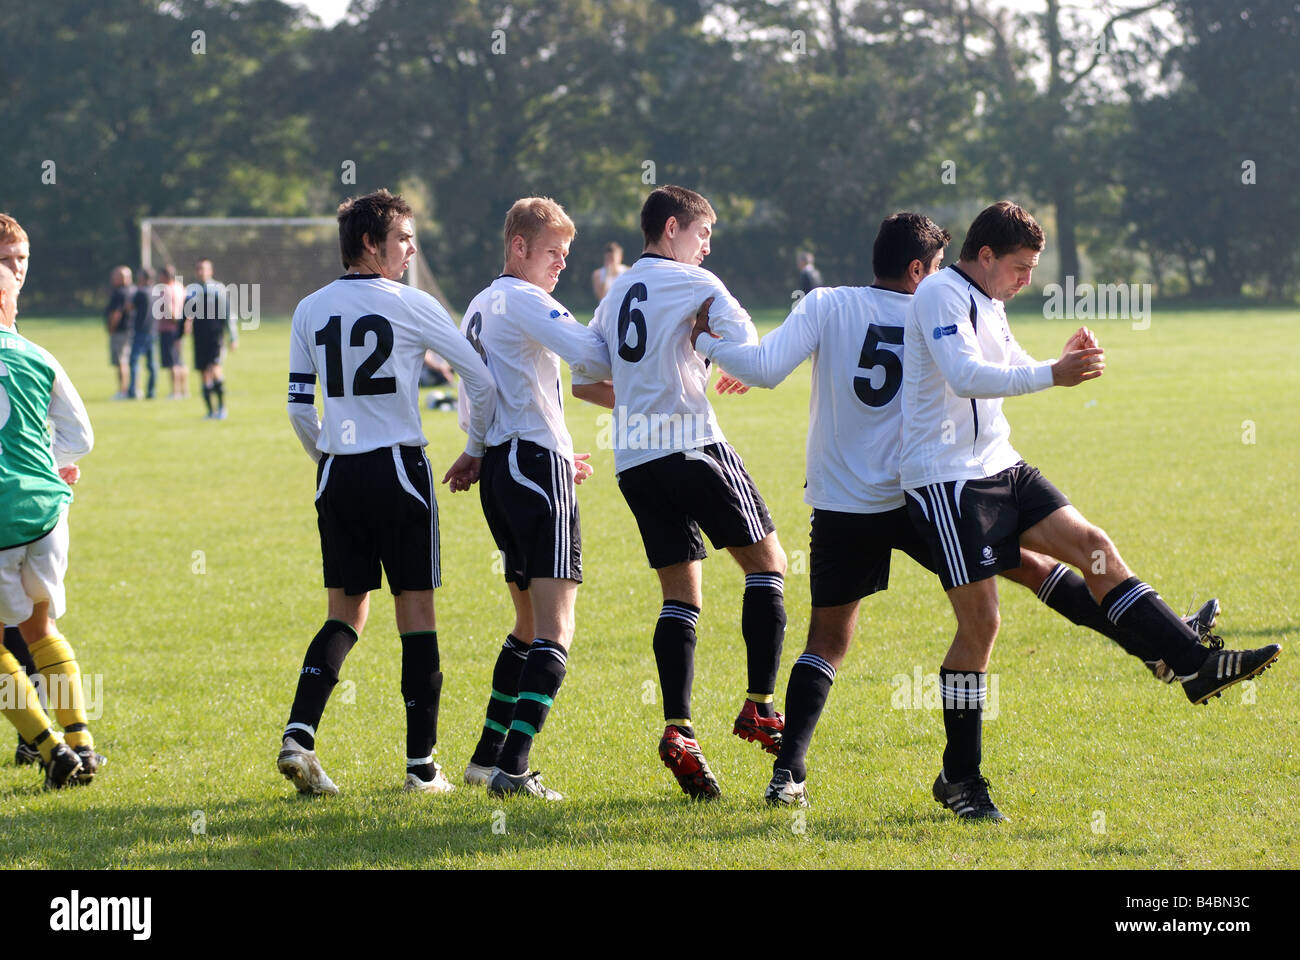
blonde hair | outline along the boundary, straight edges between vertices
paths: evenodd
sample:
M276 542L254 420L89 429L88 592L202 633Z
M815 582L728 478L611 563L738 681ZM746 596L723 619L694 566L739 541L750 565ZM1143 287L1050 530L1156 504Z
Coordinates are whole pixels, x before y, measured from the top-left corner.
M8 214L0 213L0 243L6 244L28 242L29 237L18 221Z
M558 231L570 242L576 235L576 227L561 205L552 199L543 197L528 197L517 200L508 211L503 230L506 260L510 255L510 245L513 237L522 236L526 244L530 245L548 228Z

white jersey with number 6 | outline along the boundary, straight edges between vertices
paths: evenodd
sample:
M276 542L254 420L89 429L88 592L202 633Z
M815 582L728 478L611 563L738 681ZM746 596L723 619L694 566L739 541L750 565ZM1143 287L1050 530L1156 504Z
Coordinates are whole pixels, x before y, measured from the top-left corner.
M301 300L292 319L288 408L294 428L308 453L317 461L321 454L358 454L385 447L427 445L421 422L418 383L426 348L437 352L457 371L474 406L466 452L481 457L488 426L495 411L495 386L484 363L441 305L425 292L376 275L347 274ZM317 377L322 381L323 424L317 417L313 401Z
M877 513L905 505L898 474L900 445L903 332L910 295L877 287L822 287L808 293L779 327L764 336L757 346L702 335L697 342L698 351L750 386L775 387L811 354L812 384L806 455L805 502L819 509L850 513Z
M619 276L601 301L590 326L608 345L616 404L613 412L612 433L616 473L670 454L726 441L706 395L709 373L702 357L691 346L689 335L697 308L709 297L715 298L710 310L711 326L729 339L752 343L758 339L749 315L715 275L704 268L652 254L644 254L625 272Z

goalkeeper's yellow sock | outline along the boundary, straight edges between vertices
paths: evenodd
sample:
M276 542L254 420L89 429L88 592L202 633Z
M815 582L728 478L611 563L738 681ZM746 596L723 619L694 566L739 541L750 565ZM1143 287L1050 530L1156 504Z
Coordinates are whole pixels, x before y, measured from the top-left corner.
M0 650L0 711L15 727L26 742L35 745L45 762L51 762L53 749L64 741L53 731L47 714L41 709L37 693L16 658L6 650Z
M47 699L59 724L63 728L65 741L73 748L82 747L93 748L93 739L87 725L80 667L71 646L62 635L54 633L28 646L38 670L46 680Z

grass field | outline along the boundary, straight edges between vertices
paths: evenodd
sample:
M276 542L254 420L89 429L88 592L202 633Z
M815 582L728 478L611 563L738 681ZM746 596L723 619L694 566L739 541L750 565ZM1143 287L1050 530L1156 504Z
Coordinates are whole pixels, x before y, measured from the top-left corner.
M91 727L110 764L90 789L42 794L35 770L0 762L0 866L15 868L392 867L1295 867L1300 864L1300 828L1291 812L1300 759L1297 542L1300 538L1300 398L1294 311L1156 313L1149 331L1105 320L1094 325L1108 351L1107 375L1094 384L1007 401L1016 446L1113 537L1128 563L1179 610L1215 594L1224 602L1219 628L1232 647L1284 643L1283 659L1259 680L1196 709L1104 639L1061 620L1021 588L1003 585L1003 626L991 666L999 710L985 724L985 773L1010 824L964 825L929 798L944 738L939 711L895 707L903 678L937 670L954 625L937 580L897 555L890 589L865 604L855 647L838 676L809 757L811 810L772 810L760 801L771 758L729 734L746 683L739 620L742 575L725 556L707 561L694 701L696 728L725 795L711 806L688 802L655 754L662 720L650 639L660 600L632 519L615 485L610 450L593 451L597 476L581 488L586 573L567 681L532 756L564 803L504 802L465 787L446 797L405 796L398 646L390 601L376 593L369 624L346 666L319 733L318 750L341 795L301 800L273 764L303 653L325 614L312 496L314 468L295 440L284 413L288 328L282 320L245 333L228 366L229 421L204 422L200 400L113 403L105 335L97 322L20 318L21 331L59 356L84 396L97 433L71 513L70 611L61 623L88 674L102 676L102 715ZM440 497L444 587L436 597L444 674L438 757L456 782L477 737L496 651L513 619L476 493ZM777 702L808 625L807 508L801 501L809 384L807 364L776 391L715 399L721 423L767 498L792 564L786 591L789 622ZM1017 337L1036 356L1055 356L1073 324L1017 317ZM448 466L464 443L452 414L425 412L432 464ZM593 446L598 408L570 400L567 418L579 451Z

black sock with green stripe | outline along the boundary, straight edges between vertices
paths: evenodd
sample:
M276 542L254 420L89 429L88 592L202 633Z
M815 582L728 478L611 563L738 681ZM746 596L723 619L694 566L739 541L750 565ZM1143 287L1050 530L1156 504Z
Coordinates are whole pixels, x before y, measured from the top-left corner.
M563 647L551 641L538 638L532 644L519 679L519 692L513 719L496 765L506 773L516 776L527 772L529 753L533 740L542 728L566 672L567 654Z
M481 735L470 761L485 768L495 766L514 716L519 689L520 677L530 647L510 633L500 649L493 674L491 695L487 705L486 717Z

